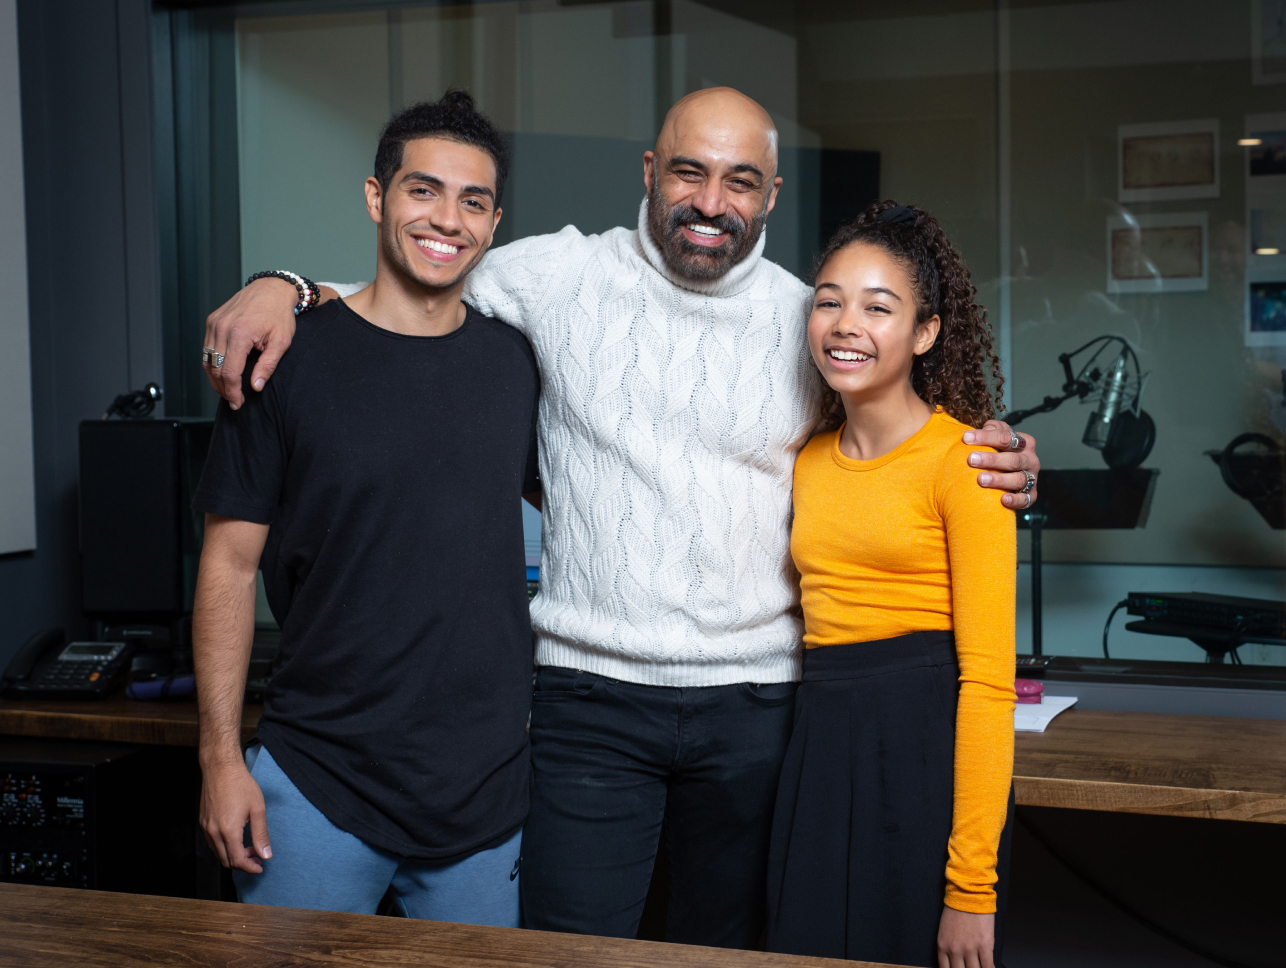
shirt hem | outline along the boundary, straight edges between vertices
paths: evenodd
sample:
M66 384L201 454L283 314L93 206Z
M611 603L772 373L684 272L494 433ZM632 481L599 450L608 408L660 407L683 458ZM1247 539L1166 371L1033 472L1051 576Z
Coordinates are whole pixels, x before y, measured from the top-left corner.
M745 682L764 683L797 682L802 678L802 654L798 646L785 653L777 651L743 659L680 664L662 661L654 658L637 658L618 655L607 655L577 644L546 640L539 640L536 651L536 666L574 669L637 684L678 688L722 686Z
M527 809L526 802L520 819L504 828L504 832L488 835L464 848L430 850L414 844L396 843L383 836L345 811L306 777L307 770L301 770L294 750L271 729L271 724L265 724L256 731L254 739L266 747L282 770L303 796L335 826L356 837L368 845L401 858L418 861L436 867L446 867L462 861L482 851L498 846L506 841L524 825Z

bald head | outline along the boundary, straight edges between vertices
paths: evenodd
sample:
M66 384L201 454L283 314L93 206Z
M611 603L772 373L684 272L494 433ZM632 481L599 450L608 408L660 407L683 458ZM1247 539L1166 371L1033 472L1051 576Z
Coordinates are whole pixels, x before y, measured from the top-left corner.
M656 154L664 158L689 154L687 148L695 144L701 144L740 156L742 162L758 163L764 177L771 179L776 173L778 161L778 134L774 123L766 110L754 100L731 87L714 87L690 93L675 103L667 114L656 142Z
M653 151L644 152L644 179L648 194L648 224L652 236L671 270L693 280L717 279L756 248L782 181L776 174L778 163L777 131L768 113L756 101L728 87L697 91L682 98L668 112Z

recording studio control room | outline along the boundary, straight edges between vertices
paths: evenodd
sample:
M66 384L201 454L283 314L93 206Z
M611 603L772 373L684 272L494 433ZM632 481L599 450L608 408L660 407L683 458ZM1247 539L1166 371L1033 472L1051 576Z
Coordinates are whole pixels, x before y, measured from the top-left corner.
M1286 968L1286 0L0 0L0 966L512 965L527 968L790 968L831 963L952 968Z

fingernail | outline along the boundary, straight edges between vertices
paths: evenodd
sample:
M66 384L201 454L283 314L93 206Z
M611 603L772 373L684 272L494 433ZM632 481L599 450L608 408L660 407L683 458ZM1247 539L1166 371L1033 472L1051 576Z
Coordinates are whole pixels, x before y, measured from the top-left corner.
M264 379L258 379L253 382L253 387L258 391L262 391L264 384Z
M234 410L234 411L239 409L239 405L234 403L230 403L230 409Z
M979 484L986 485L991 483L993 479L991 474L987 473L983 473L979 475Z
M969 455L969 462L971 466L978 466L981 462L981 453L974 452Z
M973 443L975 440L975 436L974 432L970 431L965 433L963 440L967 443Z
M269 845L265 845L262 852L262 857L265 859L270 859L272 856L272 850Z

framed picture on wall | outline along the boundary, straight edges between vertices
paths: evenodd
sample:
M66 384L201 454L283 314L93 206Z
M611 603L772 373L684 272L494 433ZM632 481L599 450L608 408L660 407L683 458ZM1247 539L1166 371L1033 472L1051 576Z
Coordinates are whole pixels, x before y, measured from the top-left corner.
M1208 218L1205 212L1112 216L1107 219L1107 293L1161 293L1203 291L1208 289Z
M1220 193L1219 166L1219 119L1123 125L1118 126L1118 199L1125 203L1218 197Z
M1286 83L1286 0L1252 0L1252 79L1254 84Z
M1286 113L1246 115L1244 137L1240 142L1245 151L1245 191L1247 242L1245 265L1244 344L1250 347L1286 346Z
M1250 282L1248 286L1248 303L1247 346L1286 345L1286 280L1276 281Z

